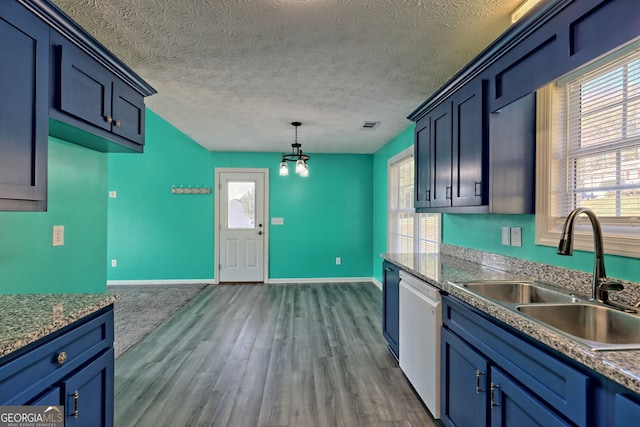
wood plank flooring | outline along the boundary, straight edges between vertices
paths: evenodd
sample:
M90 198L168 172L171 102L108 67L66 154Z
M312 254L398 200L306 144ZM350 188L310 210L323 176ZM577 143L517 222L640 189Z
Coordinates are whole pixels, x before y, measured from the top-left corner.
M338 284L310 284L210 285L186 305L156 331L116 361L115 372L115 426L230 426L234 427L317 426L440 426L430 416L416 396L388 350L381 334L381 292L372 283L342 283Z

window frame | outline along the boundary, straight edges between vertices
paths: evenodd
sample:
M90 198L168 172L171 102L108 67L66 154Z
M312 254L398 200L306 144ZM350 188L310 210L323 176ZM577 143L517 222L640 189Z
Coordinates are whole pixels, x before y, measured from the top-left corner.
M392 247L396 241L395 237L400 234L396 231L396 221L394 221L394 214L399 213L409 213L413 215L413 236L412 253L420 253L421 243L425 242L428 246L432 246L436 249L425 253L431 253L438 252L441 241L441 235L442 231L440 214L424 214L416 213L414 204L415 202L415 195L411 199L411 207L403 210L398 209L394 210L393 202L395 193L397 200L399 186L393 187L394 183L392 176L392 168L397 164L409 158L413 158L415 163L414 152L414 146L412 145L387 160L387 253L397 253L397 249ZM437 241L421 238L420 233L421 215L430 216L437 216ZM414 180L414 190L415 188L415 178Z
M557 162L564 161L557 156L558 144L563 144L562 137L566 123L562 98L558 93L557 85L561 85L619 58L638 47L637 42L626 46L537 91L536 116L536 211L535 219L536 225L536 244L548 246L557 246L560 239L562 228L566 217L559 217L554 214L555 208L560 201L560 196L555 193L558 187L554 180L563 180ZM640 217L600 217L605 253L640 258ZM586 217L581 219L575 229L574 248L578 250L593 251L593 233L589 222ZM559 176L553 177L554 171Z

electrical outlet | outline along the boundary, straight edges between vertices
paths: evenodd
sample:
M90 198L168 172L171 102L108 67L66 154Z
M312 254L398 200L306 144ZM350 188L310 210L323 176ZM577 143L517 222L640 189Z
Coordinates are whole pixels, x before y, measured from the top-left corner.
M63 246L64 244L64 226L53 226L52 237L52 246Z
M522 245L522 241L521 228L519 227L511 227L511 231L510 235L511 241L511 246L517 247L521 247Z
M109 198L113 198L113 199L117 198L117 191L109 191Z
M336 257L336 265L341 265L341 257Z
M509 246L511 245L510 227L502 227L501 232L501 241L502 245Z
M117 267L117 259L112 259L111 262L111 267Z

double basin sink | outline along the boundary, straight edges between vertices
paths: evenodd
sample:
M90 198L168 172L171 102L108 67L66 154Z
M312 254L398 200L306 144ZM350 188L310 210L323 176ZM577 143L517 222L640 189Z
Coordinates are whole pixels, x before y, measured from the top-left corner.
M568 290L539 282L515 281L480 281L476 282L463 283L462 286L473 293L483 296L520 313L537 323L541 323L582 344L594 351L640 349L640 316L626 313L569 293Z

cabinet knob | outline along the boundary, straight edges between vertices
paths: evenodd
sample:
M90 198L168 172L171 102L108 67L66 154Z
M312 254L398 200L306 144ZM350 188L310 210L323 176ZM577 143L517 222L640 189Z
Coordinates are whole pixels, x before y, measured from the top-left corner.
M119 120L115 120L115 125L116 127L120 127L121 125L121 121Z
M108 123L112 123L113 119L111 115L107 115L105 118L105 121Z
M59 365L60 365L64 364L67 359L67 355L66 352L63 351L58 354L56 360Z

